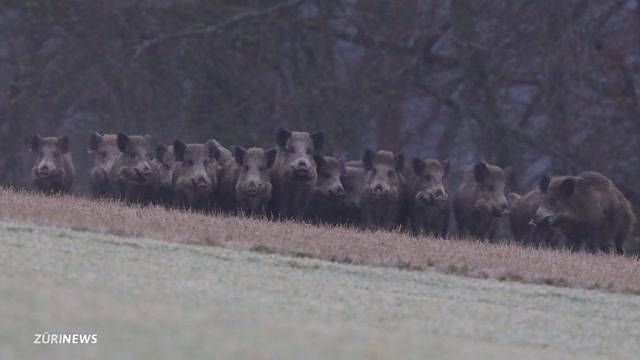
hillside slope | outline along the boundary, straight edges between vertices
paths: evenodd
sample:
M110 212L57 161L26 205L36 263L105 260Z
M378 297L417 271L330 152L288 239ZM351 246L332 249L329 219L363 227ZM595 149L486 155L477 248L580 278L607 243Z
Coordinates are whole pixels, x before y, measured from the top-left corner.
M336 264L322 261L223 249L30 226L11 222L0 222L0 314L4 322L0 330L0 359L46 358L143 358L348 358L494 358L499 359L636 358L640 351L640 297L581 290L474 279L433 273ZM34 333L98 333L98 345L32 345Z

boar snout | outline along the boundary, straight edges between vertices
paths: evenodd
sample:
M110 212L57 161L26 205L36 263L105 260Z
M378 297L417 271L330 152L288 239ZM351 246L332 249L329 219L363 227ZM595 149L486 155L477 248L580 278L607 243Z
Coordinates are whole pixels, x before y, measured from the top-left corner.
M135 174L136 178L140 181L144 181L150 178L151 176L151 172L149 168L136 168L135 170Z
M433 191L427 192L429 191L423 191L419 192L417 196L417 200L425 204L436 204L436 205L444 203L447 199L447 195L444 190L438 189Z
M203 177L202 175L195 178L191 179L194 190L199 193L205 193L209 191L211 185L209 180L204 176Z
M375 198L379 199L386 198L388 195L389 191L387 187L382 184L378 183L371 188L371 192L374 197Z
M102 168L96 167L91 170L91 176L94 182L104 182L108 181L108 174L106 170Z
M341 186L337 186L333 188L330 188L328 191L329 196L336 199L340 200L344 199L346 195L343 187Z
M510 212L509 208L507 204L499 204L501 205L494 206L492 210L493 214L495 217L499 217L506 216L510 214Z
M132 169L133 171L133 180L136 181L140 182L144 182L151 178L152 176L152 171L150 165L146 163Z
M434 203L438 203L438 204L446 202L447 198L447 195L443 189L438 189L433 193L431 195Z
M539 208L534 217L530 222L529 224L535 226L546 226L551 225L553 217L551 213L545 209L541 207L542 208Z
M60 176L62 175L62 171L58 169L55 168L55 166L51 166L47 163L46 162L39 165L36 169L36 176L42 179L51 179L55 177Z
M264 195L267 191L267 185L261 181L258 181L253 179L247 181L245 186L243 187L242 192L245 195L249 197L256 197Z
M150 164L146 163L145 164L141 166L139 170L142 175L146 177L150 176L151 174L151 168Z
M259 195L260 192L258 188L254 183L253 187L250 183L246 188L245 193L246 195L250 197L254 197Z
M42 164L37 168L37 172L39 176L44 177L48 177L50 174L50 169L48 165L46 164Z
M311 176L311 172L310 165L307 161L301 160L298 161L293 164L292 169L292 170L294 174L297 178L304 179L309 179Z
M531 220L529 224L535 227L538 226L546 226L551 224L552 215L545 215L541 217L537 217Z

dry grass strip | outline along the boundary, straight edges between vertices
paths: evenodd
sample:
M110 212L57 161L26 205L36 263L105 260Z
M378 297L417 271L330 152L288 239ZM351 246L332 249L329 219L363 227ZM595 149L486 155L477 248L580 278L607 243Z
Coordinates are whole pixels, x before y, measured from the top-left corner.
M640 261L636 258L600 254L574 253L563 251L528 248L512 244L490 244L468 240L447 240L431 238L416 238L399 233L369 232L333 227L322 227L290 222L277 222L220 215L210 215L153 207L130 207L113 201L98 201L74 197L48 196L0 189L0 219L124 236L153 238L173 242L224 247L315 258L351 264L392 267L413 270L431 270L474 277L600 290L623 293L640 294Z

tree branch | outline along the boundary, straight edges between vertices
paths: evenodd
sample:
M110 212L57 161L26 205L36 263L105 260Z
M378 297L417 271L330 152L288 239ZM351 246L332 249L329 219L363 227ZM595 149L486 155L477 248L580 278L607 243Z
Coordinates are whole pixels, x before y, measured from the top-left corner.
M241 13L237 14L218 24L211 25L204 28L193 30L187 30L175 33L162 35L155 38L144 41L136 47L134 54L134 58L138 57L145 51L150 48L172 40L178 40L186 38L220 34L231 27L241 22L258 18L270 15L286 9L292 8L298 6L306 0L288 0L273 6L263 9Z
M351 32L335 29L330 29L329 34L335 38L368 49L380 49L392 52L396 54L418 57L423 61L426 61L432 64L445 65L452 67L459 65L459 62L457 58L444 55L435 54L430 51L435 44L449 29L450 25L445 24L433 34L426 39L423 43L412 46L404 45L391 42L372 36L366 33L361 29ZM300 23L300 25L306 29L318 32L325 31L325 29L320 27L315 24L307 22Z

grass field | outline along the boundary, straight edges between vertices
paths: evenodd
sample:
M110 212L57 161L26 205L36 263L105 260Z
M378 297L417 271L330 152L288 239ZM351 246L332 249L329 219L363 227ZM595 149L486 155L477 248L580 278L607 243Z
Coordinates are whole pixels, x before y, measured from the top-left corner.
M2 221L0 225L0 317L0 359L99 359L103 358L134 359L242 358L257 359L393 358L486 359L637 359L640 352L640 296L452 276L428 271L406 271L378 267L346 265L310 259L124 237L42 227ZM34 333L97 333L97 345L33 345Z
M509 244L490 244L469 240L448 240L429 238L416 238L399 233L365 232L350 229L321 227L289 222L280 223L236 217L206 215L154 207L143 208L126 206L117 202L95 201L82 198L47 196L5 190L0 190L0 219L129 237L147 237L176 243L206 245L234 249L247 249L259 252L313 258L351 264L388 267L412 270L434 270L442 273L519 282L601 290L609 292L640 294L640 263L637 258L528 248Z

